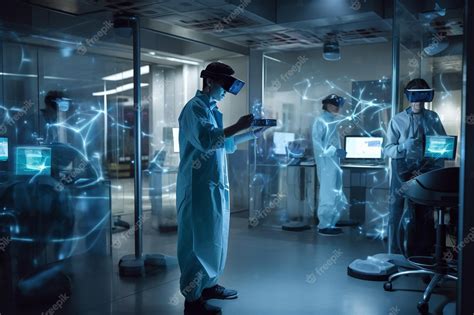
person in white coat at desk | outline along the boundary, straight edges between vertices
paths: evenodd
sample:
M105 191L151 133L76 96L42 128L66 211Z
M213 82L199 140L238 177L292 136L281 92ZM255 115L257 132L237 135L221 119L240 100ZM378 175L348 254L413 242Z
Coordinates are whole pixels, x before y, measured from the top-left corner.
M323 113L315 120L312 130L312 138L318 178L320 187L317 214L319 220L318 231L320 235L329 236L340 235L343 230L335 225L339 220L342 212L347 206L347 199L342 188L342 170L340 166L340 160L346 156L346 152L341 146L340 136L338 130L339 122L337 118L340 109L344 104L344 99L336 94L332 94L323 99Z

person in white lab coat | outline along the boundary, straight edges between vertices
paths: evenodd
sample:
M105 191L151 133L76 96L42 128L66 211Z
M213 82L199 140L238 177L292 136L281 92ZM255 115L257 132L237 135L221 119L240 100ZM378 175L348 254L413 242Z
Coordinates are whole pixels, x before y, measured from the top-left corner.
M323 108L323 113L315 120L312 130L312 138L318 178L320 186L317 215L319 220L318 230L319 234L327 236L338 235L342 233L342 230L336 226L342 212L347 206L347 200L342 188L342 170L340 167L340 159L346 157L346 152L341 146L340 136L338 130L339 121L337 115L344 102L343 98L335 94L331 94L322 100Z
M212 62L200 73L203 80L203 89L184 106L179 118L179 130L180 162L177 183L178 235L178 260L181 272L180 289L185 298L185 314L221 314L221 309L207 303L208 299L237 299L237 291L228 289L218 285L218 281L223 272L226 261L230 218L229 187L226 154L234 152L238 143L254 139L264 133L262 128L237 135L240 131L250 128L253 121L253 115L242 116L233 126L223 128L223 116L217 106L217 102L222 100L228 92L236 95L243 86L243 82L233 77L234 71L230 66L217 62Z
M423 141L425 135L446 135L443 125L437 113L425 108L425 103L431 102L434 96L434 92L425 80L418 78L409 82L405 88L405 95L410 103L409 107L396 115L391 119L387 132L387 140L384 150L384 154L391 159L391 176L389 206L389 240L392 253L401 253L403 249L399 248L399 232L405 201L403 194L403 183L418 175L443 166L444 160L424 159L423 154ZM416 225L412 239L417 242L410 242L408 249L418 255L431 254L435 233L432 211L426 211L422 205L416 205L413 214Z

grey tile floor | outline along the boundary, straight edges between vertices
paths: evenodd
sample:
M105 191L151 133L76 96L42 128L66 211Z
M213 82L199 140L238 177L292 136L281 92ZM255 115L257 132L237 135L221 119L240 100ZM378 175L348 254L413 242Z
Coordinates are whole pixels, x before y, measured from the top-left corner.
M301 314L343 315L347 314L366 315L405 315L418 314L416 305L422 294L423 282L415 277L401 279L395 282L395 292L384 292L382 282L369 282L351 278L346 275L346 269L351 260L384 251L383 243L358 236L354 230L347 229L342 237L323 237L310 230L300 233L261 228L248 229L247 220L238 215L232 218L228 260L225 273L220 284L239 290L239 299L231 301L217 301L213 303L222 307L225 315L270 314L286 315ZM168 315L183 314L183 298L179 293L179 270L176 266L150 274L143 278L119 278L117 264L121 255L133 253L133 239L120 234L114 234L114 238L121 237L121 246L114 249L113 257L89 257L84 262L77 258L69 267L73 275L74 286L71 298L57 314L164 314ZM162 235L146 224L144 234L144 252L159 252L169 255L176 255L176 234ZM433 296L430 305L433 314L443 314L442 310L445 304L456 295L451 284L451 288L440 289ZM331 257L336 257L332 265L326 264ZM312 279L307 277L312 273L316 274ZM32 314L42 313L35 310Z

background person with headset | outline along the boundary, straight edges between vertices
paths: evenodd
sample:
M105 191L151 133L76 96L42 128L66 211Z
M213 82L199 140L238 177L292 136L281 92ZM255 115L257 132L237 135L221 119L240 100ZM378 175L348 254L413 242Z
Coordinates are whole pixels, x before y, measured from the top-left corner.
M425 135L447 135L437 113L425 108L425 104L433 100L434 92L425 80L418 78L410 81L405 88L405 95L410 103L409 107L396 115L390 121L387 133L387 143L384 149L384 155L391 158L391 169L389 222L390 230L389 241L393 253L401 253L403 249L399 247L398 235L402 219L405 201L403 194L403 183L420 174L443 166L443 160L426 159L423 155L423 144ZM418 255L427 255L431 254L435 238L434 220L430 211L425 211L421 205L415 205L410 208L416 224L413 237L417 242L409 242L408 250L414 252Z

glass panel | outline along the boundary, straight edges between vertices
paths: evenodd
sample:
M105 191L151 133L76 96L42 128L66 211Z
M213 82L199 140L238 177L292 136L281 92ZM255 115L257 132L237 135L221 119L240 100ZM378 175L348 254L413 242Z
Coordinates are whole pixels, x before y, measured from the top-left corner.
M35 8L33 12L39 16L44 13L50 14L53 25L64 25L48 32L22 25L2 24L1 43L0 163L1 195L0 207L7 209L0 214L2 249L0 278L10 286L4 305L15 307L11 296L22 279L37 279L45 269L64 283L53 288L71 289L63 274L73 275L75 287L87 287L87 282L101 275L104 295L96 298L88 289L75 292L77 299L68 306L78 309L100 303L109 296L120 296L133 288L120 292L111 284L110 269L125 255L134 253L134 160L134 118L131 35L112 30L110 20L69 17ZM230 64L241 79L248 80L246 58L230 52L148 31L142 31L142 125L143 219L140 223L144 232L144 252L176 255L176 179L179 156L177 143L178 117L184 104L201 88L200 70L211 60L219 59ZM234 122L248 110L247 93L242 94L221 104L226 126ZM236 153L237 159L230 166L230 185L241 188L242 169L247 169L247 148L243 145ZM232 208L240 210L247 205L248 195L244 188L233 192ZM44 294L57 300L58 293L44 290ZM40 287L46 286L52 281L47 275ZM93 271L81 267L85 264L96 266ZM85 305L76 305L80 301Z
M400 28L399 89L399 118L410 122L410 126L416 126L417 116L424 125L416 131L408 131L408 136L417 140L421 154L417 160L403 160L405 172L397 172L392 161L392 178L402 178L403 181L440 167L457 167L460 163L460 149L456 150L456 145L452 145L443 137L431 138L430 136L436 135L457 137L457 148L460 147L463 74L463 29L464 1L442 2L428 2L421 4L408 1L398 1L397 17ZM426 217L426 208L410 201L397 205L397 198L393 198L393 222L403 222L403 228L414 232L412 238L406 241L407 246L400 250L407 255L430 253L430 245L435 239L434 221L432 217ZM404 92L412 81L419 78L423 79L434 92L434 97L431 102L410 102ZM448 247L443 254L451 261L456 256L457 216L453 211L447 227ZM445 159L439 158L441 152L450 153L454 150L453 159ZM397 186L401 188L402 183L392 180L392 191L397 192ZM424 110L417 112L418 107L424 104ZM412 245L414 239L418 245ZM400 229L395 229L396 236ZM402 212L408 214L403 217Z
M37 48L33 47L26 47L18 43L6 42L3 45L3 71L2 76L3 82L4 98L2 110L3 122L1 133L9 138L11 143L28 144L32 144L34 140L34 132L38 124L38 109L37 105L38 101ZM22 128L15 128L19 123Z
M10 288L9 295L16 291L16 301L29 304L41 300L57 301L59 296L69 296L71 291L71 274L85 282L91 275L83 265L103 265L110 252L110 183L104 173L105 140L104 131L106 113L103 101L92 94L103 89L103 83L99 76L108 69L112 71L122 67L117 59L89 54L81 54L74 50L71 43L60 37L55 39L65 46L51 48L51 38L35 32L2 37L2 87L3 93L1 103L2 143L8 143L8 157L1 160L1 215L2 237L8 244L2 257L2 274L10 276L5 282ZM11 294L8 305L16 308ZM89 293L83 292L85 298Z
M403 93L404 86L411 80L417 78L423 78L436 91L432 102L426 104L427 108L436 112L439 116L448 135L456 135L460 139L462 72L463 42L463 9L462 2L445 3L443 7L434 5L424 8L424 13L416 13L413 4L407 1L401 1L398 10L398 15L400 26L400 111L408 107L409 103ZM458 149L455 161L446 161L446 166L459 165L460 153Z
M263 112L265 117L278 119L278 127L270 129L264 140L259 140L255 170L252 183L254 192L253 199L254 210L251 214L251 225L260 224L288 228L295 226L313 226L317 219L315 215L318 205L319 184L315 164L312 135L314 122L323 113L322 100L331 93L337 94L345 99L345 104L334 122L335 129L342 146L346 136L375 136L383 138L390 118L391 98L391 41L386 40L379 43L353 46L341 46L341 60L332 62L324 60L322 49L273 53L264 55L264 100L262 105L256 104L255 113ZM380 159L370 161L372 169L362 172L350 166L342 166L343 180L342 190L350 203L349 211L342 212L342 219L368 223L362 226L362 232L379 237L385 232L386 218L386 203L380 200L385 200L388 193L388 179L385 162ZM350 180L358 176L377 183L373 190L365 189L367 183L355 183ZM390 31L388 27L386 36L390 38ZM319 174L322 178L329 175Z

